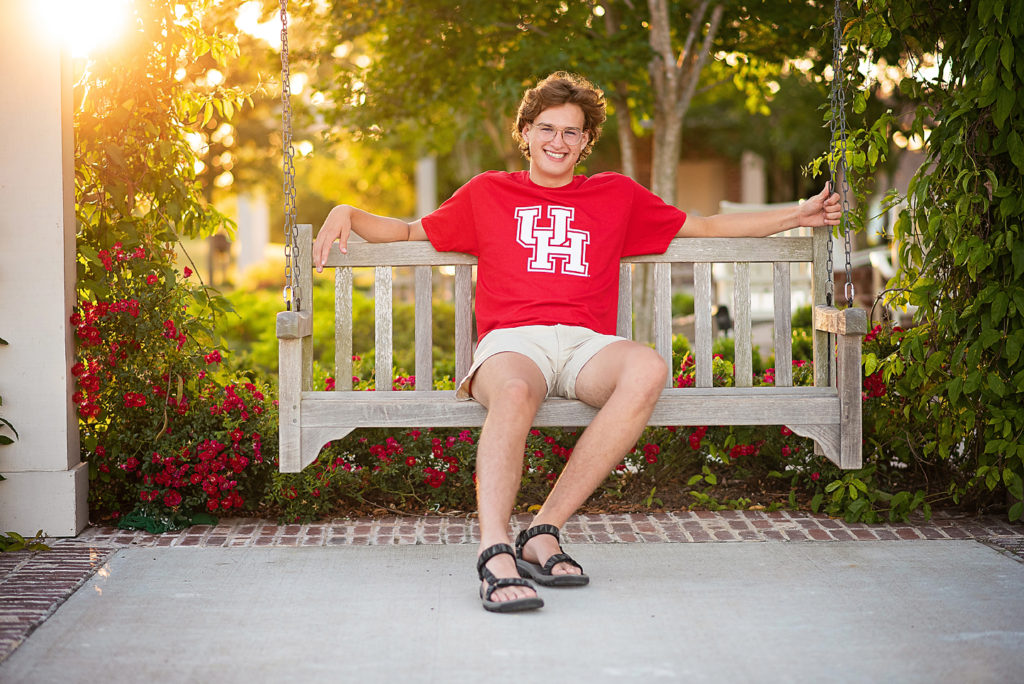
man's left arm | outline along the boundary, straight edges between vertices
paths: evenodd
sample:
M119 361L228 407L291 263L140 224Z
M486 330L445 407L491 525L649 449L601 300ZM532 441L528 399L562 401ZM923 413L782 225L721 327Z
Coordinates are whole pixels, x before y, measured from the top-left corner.
M839 195L831 192L830 185L826 184L822 192L814 196L797 206L748 213L720 214L707 217L688 216L676 237L763 237L801 226L814 227L826 225L837 225L841 222L842 209Z

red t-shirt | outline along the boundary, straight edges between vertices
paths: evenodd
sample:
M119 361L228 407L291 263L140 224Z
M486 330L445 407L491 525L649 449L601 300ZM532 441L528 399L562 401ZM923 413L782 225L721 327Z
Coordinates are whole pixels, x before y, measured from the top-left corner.
M469 253L478 258L476 309L478 331L481 338L493 329L532 325L580 325L600 333L615 334L620 257L663 252L686 220L686 213L666 203L635 181L617 173L602 173L589 177L577 174L569 185L551 189L534 184L526 171L511 173L492 171L475 176L432 213L422 218L422 225L435 250Z

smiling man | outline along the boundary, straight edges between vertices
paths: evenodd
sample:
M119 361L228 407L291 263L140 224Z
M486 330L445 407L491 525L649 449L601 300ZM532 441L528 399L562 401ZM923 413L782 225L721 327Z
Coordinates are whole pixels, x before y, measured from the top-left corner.
M476 314L480 338L469 374L459 382L457 397L479 401L488 411L479 439L476 465L480 547L477 566L484 609L499 612L530 610L544 605L530 580L547 587L580 586L590 582L580 565L560 549L559 530L638 440L664 386L668 368L650 347L615 336L619 267L621 257L663 252L674 237L719 237L764 236L798 226L837 225L842 215L838 197L827 189L797 207L750 214L690 217L622 174L574 175L575 166L591 152L605 119L604 93L579 76L557 71L524 93L513 134L529 164L527 172L486 172L470 180L434 212L413 223L375 215L344 205L333 209L315 239L314 259L320 271L334 242L344 251L351 231L372 242L428 239L437 250L466 252L478 258ZM578 399L601 409L575 445L574 453L530 526L510 545L508 526L522 474L525 442L540 403L549 395Z

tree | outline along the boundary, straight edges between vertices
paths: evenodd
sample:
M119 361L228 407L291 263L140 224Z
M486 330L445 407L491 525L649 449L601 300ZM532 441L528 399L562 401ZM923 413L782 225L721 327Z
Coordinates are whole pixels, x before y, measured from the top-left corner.
M819 9L778 2L759 2L753 10L733 2L651 0L645 5L628 0L468 3L452 0L414 2L343 0L334 4L325 24L339 49L322 51L331 56L334 103L338 104L337 118L360 130L377 131L389 136L413 130L424 147L445 153L453 151L463 159L452 185L457 186L482 167L467 151L487 144L494 164L509 169L521 168L522 160L509 135L513 111L525 87L558 68L580 71L606 88L621 155L619 169L637 178L637 131L651 123L654 164L649 186L667 202L675 202L677 169L683 142L683 125L693 99L705 88L715 88L737 80L750 92L763 91L755 65L807 53L810 28L829 19ZM651 288L640 288L636 330L639 340L650 337ZM719 62L713 82L704 84L713 55L723 51L751 53L734 62Z

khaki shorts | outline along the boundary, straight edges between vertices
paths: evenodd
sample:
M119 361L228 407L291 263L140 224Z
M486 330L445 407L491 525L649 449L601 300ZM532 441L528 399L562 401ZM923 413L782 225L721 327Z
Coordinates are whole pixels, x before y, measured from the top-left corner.
M625 339L621 337L597 333L585 327L558 325L536 325L492 330L480 341L475 352L473 364L467 375L458 385L456 398L467 400L471 398L470 387L473 376L482 363L495 354L506 352L516 352L529 358L538 366L545 378L548 395L575 399L575 385L579 373L590 359L606 346Z

